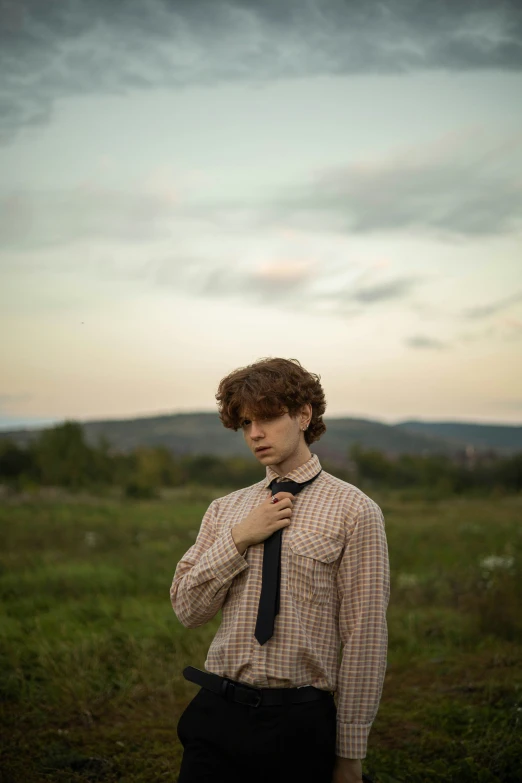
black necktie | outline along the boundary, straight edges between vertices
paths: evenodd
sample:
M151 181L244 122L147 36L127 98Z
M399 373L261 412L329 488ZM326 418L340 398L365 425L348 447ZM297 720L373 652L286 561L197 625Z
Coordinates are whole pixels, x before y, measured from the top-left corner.
M280 583L282 528L274 533L264 541L262 577L262 585L255 630L255 637L261 646L273 636L275 617L279 613L280 597ZM275 479L271 482L270 486L273 496L282 490L296 495L318 477L320 470L313 478L302 483L291 481L279 482Z

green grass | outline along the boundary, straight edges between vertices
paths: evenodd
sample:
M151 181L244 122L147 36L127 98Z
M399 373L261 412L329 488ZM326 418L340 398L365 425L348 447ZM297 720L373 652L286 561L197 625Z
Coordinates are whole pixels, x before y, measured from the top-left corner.
M197 689L182 678L181 671L189 663L202 667L218 621L190 632L180 625L171 609L168 593L176 563L193 541L208 502L225 490L176 490L160 500L139 502L60 495L4 501L0 508L0 715L1 719L0 780L4 783L31 783L89 781L139 783L176 780L181 753L176 733L177 717ZM372 728L365 768L377 783L448 783L520 783L522 757L522 497L424 499L374 493L385 514L392 572L388 666L380 710Z

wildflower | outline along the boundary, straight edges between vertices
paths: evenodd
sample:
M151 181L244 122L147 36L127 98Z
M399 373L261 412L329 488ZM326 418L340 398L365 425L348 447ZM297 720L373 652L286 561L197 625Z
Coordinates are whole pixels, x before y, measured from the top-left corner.
M91 532L86 532L85 537L85 543L87 546L92 548L95 547L98 541L98 534L95 532L89 531Z
M408 588L417 586L419 580L417 575L403 572L398 574L397 579L397 583L398 587L403 588Z
M498 582L499 577L503 574L508 574L512 573L514 562L514 557L509 555L503 556L499 556L491 555L481 560L480 564L482 571L482 578L484 581L485 588L489 590L495 586Z
M514 556L499 556L491 555L481 560L480 565L483 571L488 572L499 570L504 570L508 571L513 569L514 563Z

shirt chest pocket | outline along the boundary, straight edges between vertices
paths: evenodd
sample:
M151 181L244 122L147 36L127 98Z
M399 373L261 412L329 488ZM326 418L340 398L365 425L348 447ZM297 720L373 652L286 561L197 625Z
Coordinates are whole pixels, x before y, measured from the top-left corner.
M330 598L334 587L338 566L338 561L343 548L343 543L335 539L306 530L292 530L288 537L288 588L295 599L315 604L325 604Z

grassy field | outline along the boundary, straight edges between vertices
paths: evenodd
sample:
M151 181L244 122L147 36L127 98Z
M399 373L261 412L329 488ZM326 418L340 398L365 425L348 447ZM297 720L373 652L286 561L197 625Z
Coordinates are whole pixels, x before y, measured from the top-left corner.
M202 666L218 621L189 632L178 623L169 602L169 589L177 561L194 540L202 516L212 498L226 492L188 488L153 501L129 502L114 498L65 497L61 494L3 500L0 506L0 586L2 606L0 630L1 783L31 783L89 781L144 783L176 780L181 753L175 726L182 710L197 689L180 676L185 664ZM385 513L392 574L392 593L389 610L389 657L382 701L372 732L364 767L377 783L521 783L522 772L522 496L485 499L408 499L405 495L371 493Z

